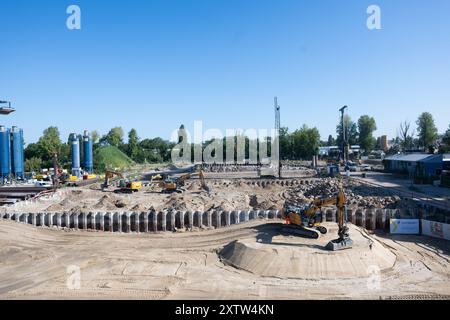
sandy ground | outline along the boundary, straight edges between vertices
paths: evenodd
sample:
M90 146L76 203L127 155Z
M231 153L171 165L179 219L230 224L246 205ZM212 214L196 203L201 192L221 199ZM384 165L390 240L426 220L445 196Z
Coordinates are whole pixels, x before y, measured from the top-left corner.
M317 241L282 234L282 225L259 221L216 230L176 233L144 234L113 234L97 232L66 232L54 229L43 229L8 221L0 221L0 299L330 299L369 299L390 298L399 299L450 298L449 242L421 236L391 236L383 233L371 234L357 227L350 225L355 248L334 253L323 250L322 246L333 236L335 224L327 224L331 234ZM67 273L70 266L78 266L80 270L80 288L70 290L67 285L73 282L73 277ZM369 240L374 242L372 250L368 247Z
M134 194L117 194L113 192L114 188L110 188L108 192L102 192L99 184L89 187L70 189L67 196L42 199L35 203L23 204L13 207L1 207L2 212L26 212L30 213L49 212L74 212L72 213L99 211L115 212L128 211L146 211L153 210L160 211L167 209L199 211L218 210L270 210L281 209L284 204L284 194L288 188L277 185L262 187L245 184L238 180L227 180L213 181L209 180L208 185L213 190L209 193L201 189L199 180L187 183L184 193L162 194L159 187L147 187Z

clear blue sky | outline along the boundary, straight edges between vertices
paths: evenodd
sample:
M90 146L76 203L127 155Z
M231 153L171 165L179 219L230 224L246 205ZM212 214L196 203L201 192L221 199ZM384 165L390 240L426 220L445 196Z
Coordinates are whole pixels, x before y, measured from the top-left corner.
M0 124L17 125L24 128L26 142L34 142L48 125L57 125L65 140L69 133L96 129L104 135L112 126L122 126L126 131L136 127L141 138L160 136L168 139L172 131L182 123L191 129L195 120L202 120L206 128L273 128L273 97L278 96L282 111L282 125L294 129L304 124L318 127L324 140L335 132L339 108L347 104L353 121L363 114L374 116L378 125L377 135L388 134L389 138L394 136L401 120L414 121L423 110L433 113L440 133L446 130L450 122L450 1L446 0L345 0L148 0L107 1L103 0L0 0L0 99L11 100L18 111L9 117L0 117ZM82 13L82 30L70 32L66 27L66 8L71 4L80 5ZM366 9L371 3L381 6L382 30L369 31L366 27Z

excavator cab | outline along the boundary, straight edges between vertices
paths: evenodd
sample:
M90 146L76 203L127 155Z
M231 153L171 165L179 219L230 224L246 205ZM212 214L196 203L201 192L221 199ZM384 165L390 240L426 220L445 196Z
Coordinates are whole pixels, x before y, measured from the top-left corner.
M341 250L351 248L354 242L350 239L349 230L346 224L346 197L344 192L341 189L335 197L314 199L310 204L299 206L285 206L282 211L283 216L286 220L287 224L284 228L284 231L288 232L309 238L317 239L321 236L319 235L327 233L327 229L320 225L321 219L321 208L328 206L337 206L338 238L329 242L326 246L327 249L333 251Z
M319 238L321 234L327 234L327 229L320 225L321 217L320 210L311 210L310 205L304 205L302 206L286 206L283 210L283 214L286 220L287 225L284 231L295 234L301 236L315 239Z

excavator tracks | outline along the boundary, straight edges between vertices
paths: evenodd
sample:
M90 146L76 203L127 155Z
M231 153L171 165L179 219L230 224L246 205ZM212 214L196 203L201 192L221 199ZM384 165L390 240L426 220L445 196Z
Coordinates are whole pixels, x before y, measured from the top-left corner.
M312 239L317 239L321 236L321 232L312 228L300 227L293 225L284 225L282 229L283 232L285 233Z

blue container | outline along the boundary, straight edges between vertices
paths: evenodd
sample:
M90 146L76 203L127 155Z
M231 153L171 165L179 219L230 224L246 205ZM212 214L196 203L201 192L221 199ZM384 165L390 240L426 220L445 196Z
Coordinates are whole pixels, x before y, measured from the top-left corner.
M10 130L5 128L4 126L0 126L0 176L1 180L0 182L3 183L10 178L11 171L10 154Z
M88 131L84 131L83 142L83 166L85 171L89 173L93 173L93 142L91 136L90 136Z
M16 179L24 179L24 149L23 130L16 127L12 127L11 132L11 171Z
M81 175L80 160L80 148L78 136L74 133L73 132L70 136L71 151L72 159L72 175L75 176L80 177Z

